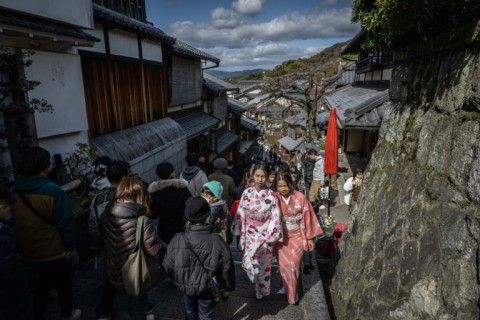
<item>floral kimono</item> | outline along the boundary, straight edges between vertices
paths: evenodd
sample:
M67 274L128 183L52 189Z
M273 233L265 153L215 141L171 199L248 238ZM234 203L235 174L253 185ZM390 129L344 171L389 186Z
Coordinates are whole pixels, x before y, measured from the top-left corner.
M279 194L279 204L283 218L283 230L284 238L283 243L276 244L280 270L284 287L290 304L295 304L297 299L296 294L297 283L299 275L300 263L305 250L307 250L307 239L312 239L316 236L323 233L317 217L310 203L303 194L298 191L294 190L287 199Z
M240 244L243 249L242 266L246 272L251 281L255 283L257 292L263 296L270 295L270 287L272 252L271 245L282 240L282 229L280 211L278 205L278 199L275 193L266 187L259 192L256 191L255 187L250 187L244 191L235 217L234 234L240 236Z

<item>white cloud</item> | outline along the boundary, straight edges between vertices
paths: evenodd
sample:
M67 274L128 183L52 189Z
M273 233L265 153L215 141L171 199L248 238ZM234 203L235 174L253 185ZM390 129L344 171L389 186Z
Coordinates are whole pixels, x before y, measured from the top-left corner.
M220 8L216 8L211 11L211 25L216 28L231 28L236 27L240 24L240 19L239 15L234 12L230 10L228 10L222 7L218 7Z
M266 0L237 0L239 1L234 1L232 4L233 9L237 12L244 15L250 16L254 16L258 14L262 11L262 7Z
M351 24L351 8L336 9L326 10L319 13L315 12L304 14L297 12L290 12L265 23L242 23L235 25L231 23L228 28L222 28L207 24L194 24L190 22L178 22L171 25L171 34L176 37L193 45L206 48L212 48L218 46L230 48L240 48L251 45L258 45L273 41L278 42L302 39L324 39L342 37L352 37L358 30L358 26ZM219 18L228 16L228 11L219 10L215 15ZM220 23L219 21L218 25L228 25L226 22Z
M324 47L311 47L303 49L286 44L272 43L268 43L268 44L238 49L216 48L211 50L203 49L202 50L207 51L221 60L220 69L226 71L232 71L258 68L270 70L284 61L310 57L324 49Z

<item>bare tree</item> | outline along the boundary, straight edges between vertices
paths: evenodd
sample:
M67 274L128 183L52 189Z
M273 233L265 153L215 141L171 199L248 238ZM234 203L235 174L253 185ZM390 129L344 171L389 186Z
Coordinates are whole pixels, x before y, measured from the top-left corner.
M285 108L290 109L294 107L298 107L305 111L306 115L306 141L311 143L314 139L312 134L315 130L315 123L317 111L321 99L325 93L326 89L333 86L337 80L341 78L341 74L328 78L324 78L326 71L333 69L331 63L323 65L309 65L299 70L289 74L267 79L263 86L264 95L257 101L252 101L252 105L256 103L274 103L278 98L283 98L291 103Z

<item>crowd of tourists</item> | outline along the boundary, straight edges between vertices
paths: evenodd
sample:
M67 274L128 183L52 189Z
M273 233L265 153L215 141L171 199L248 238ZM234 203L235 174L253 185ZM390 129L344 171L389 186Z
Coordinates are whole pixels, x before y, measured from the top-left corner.
M89 202L89 246L95 254L95 269L103 265L104 285L101 298L96 309L99 319L111 319L116 294L127 291L128 305L132 319L146 319L148 308L147 290L132 294L126 289L125 266L132 254L139 250L139 238L144 255L151 257L163 268L163 273L184 293L185 319L212 319L215 304L235 290L235 272L230 246L234 240L242 253L242 267L253 284L256 298L260 299L271 294L272 259L278 260L283 287L278 293L285 293L289 304L298 304L297 282L302 268L306 272L313 267L311 253L314 248L314 239L322 233L315 207L318 190L324 185L323 158L313 148L303 155L298 163L275 162L272 166L262 162L253 164L239 174L234 170L232 161L219 157L212 161L211 171L203 163L205 159L194 153L186 155L186 165L177 178L173 164L165 162L156 165L157 180L149 184L132 172L127 162L101 157L94 162L95 178L92 185L94 191ZM0 283L0 313L3 319L44 319L48 300L55 288L62 319L81 319L81 310L74 308L72 283L74 268L79 259L76 252L79 242L70 200L65 191L51 179L51 161L49 152L37 146L19 151L15 158L16 180L12 189L0 188ZM353 180L352 187L359 181Z

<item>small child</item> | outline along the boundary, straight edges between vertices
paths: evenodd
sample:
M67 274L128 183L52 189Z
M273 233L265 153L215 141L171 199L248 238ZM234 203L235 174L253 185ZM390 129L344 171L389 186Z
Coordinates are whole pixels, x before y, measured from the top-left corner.
M1 186L0 189L0 284L0 310L1 318L6 320L29 319L33 317L31 306L31 298L28 292L27 277L21 258L16 248L14 236L10 225L11 223L6 221L7 214L10 212L10 207L13 202L13 198L8 188Z
M220 235L225 242L229 245L233 239L233 235L230 229L231 221L231 217L229 213L228 207L225 201L221 199L223 188L222 184L217 181L213 180L202 185L201 195L210 205L211 212L210 216L207 220L207 223L213 226L213 233ZM224 285L220 280L220 285L222 298L226 299L230 296ZM217 303L220 301L220 297L215 297L213 302Z
M186 224L184 233L177 233L169 244L163 262L163 266L166 272L180 291L184 294L185 314L185 319L213 319L213 294L209 284L209 278L216 276L218 281L223 281L227 290L231 291L235 290L235 269L229 246L217 235L211 233L212 227L206 222L211 213L209 203L201 196L189 198L185 204L185 215Z

